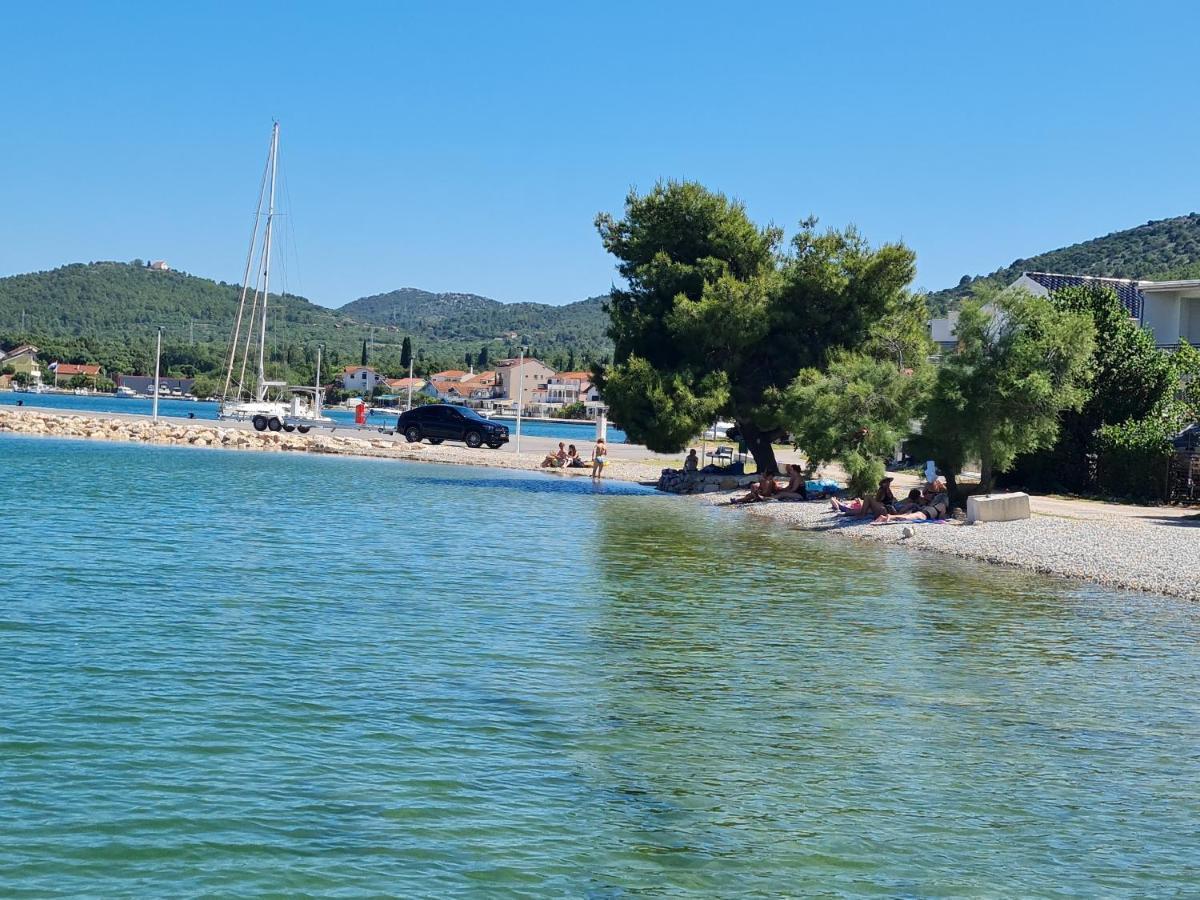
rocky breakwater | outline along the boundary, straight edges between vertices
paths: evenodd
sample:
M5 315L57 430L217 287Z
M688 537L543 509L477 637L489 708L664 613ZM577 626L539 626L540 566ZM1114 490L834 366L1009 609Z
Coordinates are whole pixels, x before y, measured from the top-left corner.
M676 494L689 494L710 493L735 490L746 487L756 481L758 476L754 475L736 475L720 472L689 472L679 469L663 469L656 486L658 490Z
M243 450L309 452L394 457L392 442L331 435L304 435L269 432L258 432L208 423L155 422L148 420L114 419L85 416L52 414L29 410L0 409L0 431L43 437L100 440ZM414 445L404 448L407 456L420 448Z

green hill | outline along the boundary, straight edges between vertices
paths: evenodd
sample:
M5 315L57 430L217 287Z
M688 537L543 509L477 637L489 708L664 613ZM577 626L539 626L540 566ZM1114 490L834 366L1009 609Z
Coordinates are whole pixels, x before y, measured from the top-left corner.
M164 359L173 375L220 371L237 309L239 286L178 272L155 271L140 265L112 262L67 265L54 270L0 278L0 347L30 341L40 346L46 359L102 364L108 372L145 373L152 367L154 339L160 326L164 332ZM408 289L356 300L337 311L295 295L272 296L269 347L274 374L289 380L310 380L318 343L326 347L325 358L332 367L360 361L365 341L370 362L382 371L399 375L402 339L411 338L419 370L463 366L466 354L477 354L485 344L492 360L510 354L521 343L548 360L600 358L610 352L601 297L560 307L528 303L506 304L469 294L438 294Z
M987 275L963 277L958 286L928 294L930 309L939 315L956 305L981 283L1005 286L1015 280L1025 271L1037 271L1125 278L1165 278L1186 277L1200 270L1200 214L1192 213L1184 216L1148 222L1143 225L1015 261Z
M434 342L460 342L475 343L491 341L511 342L513 334L520 335L524 342L536 349L570 347L581 353L601 355L612 351L606 332L609 322L602 305L606 298L600 296L560 306L525 302L505 303L473 294L433 293L413 288L406 288L383 294L361 298L341 307L339 312L354 319L404 331Z

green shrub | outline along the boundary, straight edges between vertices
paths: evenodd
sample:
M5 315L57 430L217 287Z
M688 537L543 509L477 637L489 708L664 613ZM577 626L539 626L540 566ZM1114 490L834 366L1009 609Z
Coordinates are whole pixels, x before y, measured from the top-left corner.
M1173 451L1171 442L1174 431L1170 420L1159 416L1102 426L1096 434L1096 476L1099 489L1106 495L1137 500L1166 500L1169 465Z
M843 454L839 459L846 471L849 490L852 496L868 497L873 495L877 489L880 481L885 476L885 467L882 461L876 456L866 454L856 451L850 451Z

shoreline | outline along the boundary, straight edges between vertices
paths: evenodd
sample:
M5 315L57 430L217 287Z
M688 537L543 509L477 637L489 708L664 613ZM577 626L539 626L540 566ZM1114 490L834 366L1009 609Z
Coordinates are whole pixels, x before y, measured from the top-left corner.
M1200 602L1200 581L1195 564L1200 555L1200 521L1176 516L1082 518L1063 513L1034 512L1029 520L967 524L952 520L914 524L912 536L905 538L902 525L871 526L861 519L851 519L834 514L827 501L790 502L767 501L727 508L730 515L746 514L800 531L838 535L844 538L918 552L935 553L1118 589L1156 594ZM727 502L733 493L692 495L697 499L715 507Z
M953 520L915 525L913 535L906 538L900 525L878 527L833 514L826 501L783 503L772 501L727 508L728 515L749 515L797 530L829 534L917 552L931 552L1104 586L1200 601L1200 582L1193 561L1200 557L1200 520L1143 507L1137 515L1114 515L1099 504L1092 509L1052 498L1039 498L1030 520L968 525ZM204 420L164 420L51 412L23 407L0 407L0 433L39 438L138 443L236 451L302 453L519 470L565 477L590 477L590 467L569 470L540 467L544 452L516 454L512 449L471 449L454 445L413 444L376 434L369 437L316 432L307 435L254 431L243 423L215 423ZM610 457L604 479L644 484L657 482L664 460ZM680 495L716 507L726 503L737 491Z
M534 471L566 477L590 477L590 466L576 469L541 468L544 452L518 454L507 445L499 450L483 448L477 450L455 445L412 444L373 432L363 436L314 431L306 435L282 432L256 432L246 423L161 418L157 423L145 417L52 412L38 408L0 406L0 433L38 438L95 440L119 443L138 443L235 451L305 453ZM662 467L657 464L610 456L603 479L639 483L655 482Z

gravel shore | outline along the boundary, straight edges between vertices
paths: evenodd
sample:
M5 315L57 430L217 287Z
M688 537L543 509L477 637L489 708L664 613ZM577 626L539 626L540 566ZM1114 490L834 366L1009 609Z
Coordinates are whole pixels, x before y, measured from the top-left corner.
M0 432L42 437L144 443L239 451L315 453L500 468L543 471L564 477L589 477L591 468L569 469L540 469L546 451L517 454L507 447L497 450L482 448L474 450L461 445L414 443L368 430L359 432L349 428L314 431L308 434L256 432L246 423L218 423L202 420L160 420L157 424L146 418L100 416L54 413L25 408L0 407ZM662 464L653 460L623 459L611 454L603 476L607 479L636 482L653 482L658 478Z
M903 525L871 526L866 521L834 515L826 501L783 503L773 501L729 508L729 515L754 515L803 530L832 533L853 539L898 546L917 551L942 553L1126 589L1200 600L1200 520L1172 517L1116 517L1096 519L1034 514L1029 520L969 525L954 521L914 524L912 537L903 537ZM728 503L729 495L701 495L708 503Z

